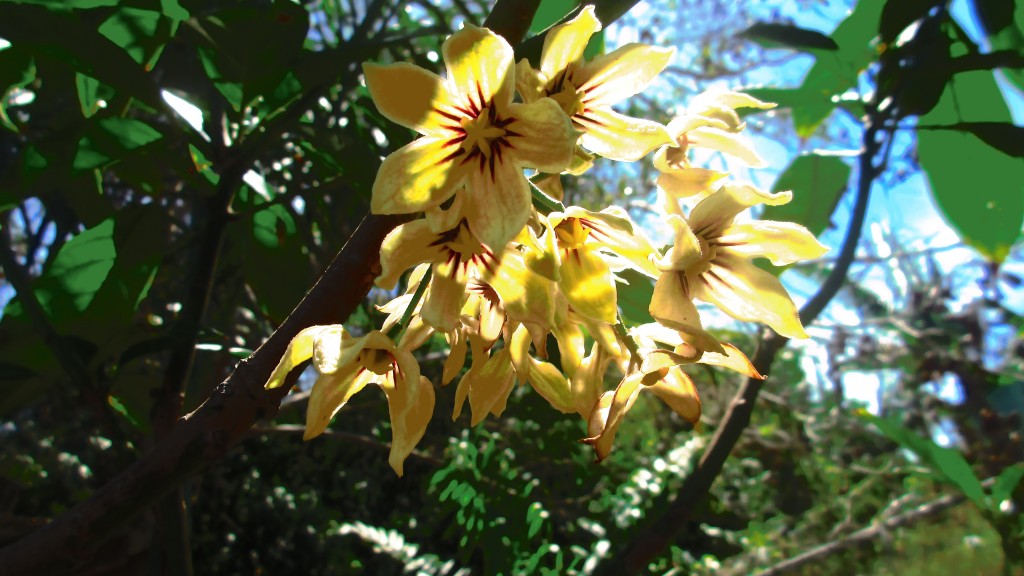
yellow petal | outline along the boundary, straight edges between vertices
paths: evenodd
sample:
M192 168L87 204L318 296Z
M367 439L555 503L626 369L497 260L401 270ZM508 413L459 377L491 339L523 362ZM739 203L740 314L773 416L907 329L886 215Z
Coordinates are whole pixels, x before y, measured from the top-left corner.
M714 183L727 175L727 173L698 168L689 168L681 170L674 170L670 172L663 172L658 176L657 185L674 198L686 198L709 190Z
M604 376L611 358L596 342L591 348L590 354L582 361L577 369L570 378L570 389L574 408L584 419L589 417L604 390Z
M500 334L506 320L506 315L498 301L480 297L479 312L480 326L479 331L481 338L488 342L494 342Z
M426 341L435 331L431 326L425 323L419 314L415 314L411 318L402 335L401 339L398 343L398 347L407 350L414 350L423 345Z
M575 406L567 379L557 368L550 363L530 358L529 361L531 365L528 380L533 389L538 393L554 408L563 413L571 413L575 411Z
M392 439L389 457L389 463L399 477L403 476L405 460L421 439L432 416L435 402L435 396L432 384L427 378L419 376L415 378L397 378L393 383L386 380L382 387L387 397L392 431Z
M495 273L488 281L500 298L508 317L516 322L534 324L550 328L553 322L553 299L554 283L529 269L520 253L514 250L509 250L503 256Z
M533 69L525 58L517 62L515 71L516 77L516 89L522 98L524 102L532 102L544 97L544 79L537 70Z
M765 379L752 364L747 356L733 345L722 343L726 354L722 354L711 352L705 352L700 359L700 363L718 366L729 369L753 378L761 379Z
M584 246L564 254L559 272L561 277L559 286L573 310L578 314L611 324L616 322L617 307L616 290L611 272L608 266L593 246Z
M781 192L775 194L761 190L751 185L735 183L727 183L696 205L689 218L689 225L696 230L702 230L705 238L720 234L736 215L753 206L760 204L775 206L786 204L792 199L792 193L787 191Z
M696 109L707 107L719 107L731 109L742 108L771 109L776 107L776 104L762 101L754 97L744 93L728 91L719 91L711 90L702 93L695 97L691 103L691 108Z
M589 237L594 243L609 249L627 260L632 264L634 269L653 278L657 278L660 272L655 262L657 253L639 227L633 224L627 212L620 207L612 206L605 209L598 213L590 213L585 217L596 225L592 229Z
M556 339L562 368L567 376L573 377L583 361L585 350L585 342L583 332L577 324L567 322L561 325L556 324L551 330Z
M521 167L507 155L493 163L493 172L487 169L481 172L475 169L471 170L467 187L468 196L465 208L465 217L473 234L493 251L499 251L522 230L529 218L531 207L529 187Z
M725 352L716 339L703 329L698 311L688 295L682 283L682 273L676 272L666 272L657 280L649 309L650 314L660 323L685 335L692 345L701 350L720 352Z
M467 103L479 110L493 101L502 107L511 101L515 82L513 49L505 40L487 29L467 24L463 29L458 31L443 42L442 50L448 73L448 84L452 93L467 98Z
M342 370L318 377L312 388L307 406L306 427L303 437L304 440L309 440L323 433L333 417L345 404L352 396L362 390L377 375L367 370L361 370L358 364L351 363Z
M371 211L376 214L401 214L418 212L437 206L449 198L465 179L465 167L458 164L452 155L454 147L445 145L447 141L430 137L421 137L391 154L381 164L373 185L371 204Z
M690 131L687 136L690 145L704 148L708 148L720 151L740 159L750 167L760 168L768 165L745 138L737 134L710 127L706 127Z
M649 385L645 389L653 393L663 400L679 416L691 423L699 422L701 411L701 405L697 391L691 379L676 366L667 369L666 374L660 379Z
M432 233L426 220L421 219L398 226L387 235L382 243L380 252L381 274L375 281L378 286L387 290L392 290L403 273L410 268L421 263L442 261L446 255L441 245L435 245L439 235Z
M300 331L289 343L284 354L265 385L268 390L283 386L287 376L294 368L312 357L316 336L325 330L334 329L333 326L313 326Z
M641 373L637 373L623 379L614 392L605 393L590 419L589 427L592 437L582 440L594 447L598 461L605 459L610 453L617 430L625 415L631 408L640 390ZM605 413L602 404L607 403L607 412ZM593 435L594 429L601 430L597 435ZM611 394L610 400L605 399Z
M472 412L471 424L475 426L484 419L488 413L492 413L498 407L496 415L500 415L501 410L515 382L515 374L511 360L509 348L505 348L490 357L484 365L474 377L469 392L469 400Z
M461 310L467 296L465 289L465 275L460 273L454 273L450 263L435 266L421 311L421 315L424 321L438 331L443 332L449 332L455 328Z
M609 106L638 93L648 86L667 65L675 51L674 48L659 48L637 43L632 43L621 47L610 53L596 57L585 65L575 77L579 81L578 88L587 92L587 107Z
M459 330L454 330L446 335L449 342L450 350L443 367L443 372L441 384L446 385L451 382L463 367L465 363L466 355L468 346L464 334Z
M672 214L666 218L676 233L673 246L657 264L662 271L685 271L701 261L704 257L699 240L693 232L690 225L684 217Z
M439 234L457 227L463 218L465 210L466 198L466 193L464 188L459 188L455 192L450 203L445 203L425 210L425 217L431 231Z
M709 271L701 275L701 281L692 283L693 297L714 304L729 315L739 320L766 324L781 335L790 338L807 338L794 304L777 277L759 268L743 257L719 254Z
M329 374L335 372L342 366L354 360L359 351L365 344L365 338L350 339L341 325L327 326L315 335L313 346L313 365L320 374Z
M595 154L618 161L636 161L659 146L675 144L666 128L662 125L656 122L634 118L620 114L608 108L596 108L574 116L574 120L586 131L580 141L583 146Z
M519 325L513 333L511 341L508 346L510 351L510 358L516 373L516 377L521 381L526 381L529 375L531 366L530 362L529 350L531 341L529 332L524 325Z
M440 136L445 132L440 126L452 125L452 121L437 112L450 108L451 101L442 78L418 66L406 63L383 65L364 63L363 69L367 87L374 102L381 114L390 120L425 135Z
M559 173L568 167L573 161L579 133L557 103L548 97L533 102L524 104L519 103L510 105L509 114L516 120L506 128L514 135L508 137L511 147L510 153L516 158L519 165L549 173Z
M805 227L794 223L757 220L747 223L734 225L727 229L722 236L715 240L718 243L729 246L728 251L750 258L757 257L766 257L777 267L800 261L818 258L828 252L828 248L821 244Z
M595 14L593 6L588 5L574 18L564 24L554 27L547 32L541 56L541 72L549 79L554 79L566 70L568 66L583 57L583 53L592 35L601 30L602 26Z

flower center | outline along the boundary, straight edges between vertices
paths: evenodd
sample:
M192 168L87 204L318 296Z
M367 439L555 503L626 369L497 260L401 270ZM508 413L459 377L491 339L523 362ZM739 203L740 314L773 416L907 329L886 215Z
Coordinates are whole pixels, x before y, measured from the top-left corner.
M584 108L582 99L584 94L577 89L571 81L562 81L560 90L553 90L547 95L559 104L567 116L572 117L581 112Z
M478 149L485 157L490 157L493 151L492 146L499 139L503 139L507 132L503 127L495 124L502 124L491 121L497 118L493 107L483 109L479 115L474 118L465 118L461 120L460 124L465 134L465 138L462 142L462 146L468 154Z
M359 355L359 363L366 369L378 375L383 375L393 370L394 357L386 350L377 348L368 348L361 351Z
M575 249L581 247L589 236L590 232L589 227L584 226L583 220L579 218L567 218L558 224L555 228L556 237L560 246L565 249Z

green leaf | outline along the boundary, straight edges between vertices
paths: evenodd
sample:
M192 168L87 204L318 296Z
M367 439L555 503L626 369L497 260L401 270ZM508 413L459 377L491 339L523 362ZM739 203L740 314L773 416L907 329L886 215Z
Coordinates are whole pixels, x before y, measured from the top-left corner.
M615 274L625 282L618 282L616 286L618 303L621 310L624 322L630 325L637 325L654 322L649 312L649 306L653 295L654 285L650 278L632 269L627 269Z
M804 138L809 137L836 107L831 95L824 92L810 90L802 87L793 89L771 88L744 88L744 92L763 101L777 103L779 108L787 108L791 110L795 130L800 137ZM758 113L763 111L755 109L748 109L745 113Z
M115 6L122 0L14 0L15 3L24 4L29 4L43 6L50 9L61 10L86 9Z
M136 119L117 117L108 117L99 120L89 126L86 135L80 139L72 166L77 172L108 166L123 159L127 154L159 140L164 136L147 123Z
M931 0L888 0L883 8L879 25L879 31L882 42L889 44L893 42L906 27L916 20L926 15L929 10L935 6L935 2Z
M925 464L931 468L946 482L960 489L962 493L982 509L986 509L985 493L982 486L968 463L958 451L948 448L940 447L931 440L924 438L905 428L893 419L883 419L861 410L857 415L862 419L874 425L885 435L898 444L916 454Z
M1017 463L1004 469L997 478L991 490L993 509L998 509L1001 502L1010 498L1024 477L1024 463Z
M31 54L17 46L12 46L4 50L0 50L0 124L14 132L19 132L18 128L10 119L6 111L7 95L15 89L23 87L35 79L36 75L35 61Z
M969 132L983 141L990 146L1010 156L1017 158L1024 158L1024 126L1019 126L1006 122L963 122L955 124L942 126L919 126L918 130L949 130Z
M114 220L110 218L97 225L78 234L62 247L50 267L46 270L36 283L36 295L44 309L51 315L60 315L69 312L68 304L76 312L80 313L89 306L114 264L116 252L113 240Z
M847 186L851 171L850 166L839 157L816 154L807 154L796 158L779 177L772 188L773 192L788 190L793 191L793 200L786 205L766 207L762 217L767 220L790 221L804 225L816 236L821 234L829 225L831 215Z
M155 65L166 43L177 29L177 21L157 11L126 7L122 7L100 25L98 32L125 50L131 58L148 70Z
M1010 50L1019 52L1024 51L1024 2L1011 0L972 0L975 10L992 46L992 51ZM1009 80L1015 84L1020 90L1024 90L1024 69L1018 68L1002 68L1003 72Z
M740 33L740 36L754 41L768 48L780 46L792 48L805 51L822 50L830 51L839 49L838 44L831 38L820 32L799 27L791 24L775 23L756 23Z
M995 262L1003 261L1020 235L1024 214L1024 162L990 146L975 134L957 131L924 129L918 131L918 154L920 165L926 172L934 198L945 218L964 240L987 258ZM1009 110L990 71L972 71L955 75L933 110L919 119L922 126L948 126L963 123L1011 123ZM987 135L991 141L995 136L990 128L984 128Z
M158 109L164 106L157 87L138 64L119 46L101 34L96 26L76 13L55 11L38 6L0 2L0 35L14 44L32 52L37 60L44 58L58 61L117 90L123 95L129 95L154 108Z

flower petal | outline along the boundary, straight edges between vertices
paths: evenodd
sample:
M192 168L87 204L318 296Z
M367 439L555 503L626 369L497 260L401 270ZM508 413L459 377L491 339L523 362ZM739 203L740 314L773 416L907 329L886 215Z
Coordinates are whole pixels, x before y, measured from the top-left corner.
M550 98L544 98L528 104L517 103L510 106L509 115L516 120L508 125L509 134L507 138L511 146L510 154L514 156L521 167L534 168L542 172L558 173L566 169L573 161L575 157L576 144L580 134L558 104Z
M673 170L669 172L662 172L657 179L657 185L672 197L677 198L686 198L708 190L716 182L728 174L700 168L688 168L680 170Z
M667 369L666 374L660 379L645 388L660 398L679 416L690 423L695 423L699 421L701 412L701 405L698 393L691 379L676 365Z
M749 377L764 380L766 377L760 374L745 354L733 345L729 344L722 344L726 354L721 354L713 352L705 352L700 359L699 363L717 366L730 369Z
M535 324L547 328L553 324L554 304L554 283L529 269L520 253L514 250L509 250L504 254L494 275L487 281L499 296L509 318L516 322Z
M390 120L425 135L441 136L445 131L441 126L454 124L451 120L438 112L447 109L451 106L449 94L442 78L418 66L406 63L383 65L364 62L363 69L367 87L374 102L381 114Z
M659 146L671 145L675 143L664 126L656 122L629 117L609 109L588 109L585 113L574 116L574 120L586 131L581 139L581 144L590 151L598 155L618 161L636 161Z
M464 28L455 33L443 42L442 49L443 57L447 67L449 88L453 94L466 98L471 107L475 106L478 111L489 104L492 100L501 106L507 105L512 99L515 81L513 50L508 42L488 29L467 24Z
M506 156L494 163L493 172L472 170L467 187L468 195L466 202L464 215L471 231L480 241L494 251L499 251L522 230L529 218L531 206L529 187L521 168Z
M451 263L437 265L431 278L424 303L421 309L421 315L424 321L438 331L443 332L449 332L454 329L467 296L465 275L454 271Z
M701 350L720 352L724 351L716 339L703 329L699 314L695 306L688 296L682 282L683 273L671 271L662 274L655 284L654 292L649 308L650 313L660 324L678 331L694 346Z
M420 219L399 226L390 232L382 242L380 256L381 274L375 281L378 286L387 290L392 290L403 273L415 265L428 262L438 262L444 260L444 251L442 247L433 245L438 239L438 235L432 233L426 220Z
M673 246L657 264L658 268L664 271L684 271L700 262L703 258L700 241L693 232L690 225L684 217L671 213L666 219L676 232Z
M616 290L613 277L607 264L593 246L583 246L564 255L559 272L561 277L559 286L573 310L578 314L611 324L616 322L617 307Z
M416 375L418 377L396 378L393 384L386 380L382 387L387 398L392 431L392 439L388 462L399 477L403 476L405 460L421 439L432 416L435 403L435 396L432 384L428 378Z
M626 211L619 206L611 206L597 213L590 212L584 217L593 224L589 237L594 243L604 247L621 256L632 264L634 269L652 278L657 278L660 273L655 261L657 253L640 228L634 224Z
M572 20L549 30L546 35L540 61L541 65L541 71L548 79L553 79L565 71L569 65L583 57L583 53L592 35L601 30L602 26L595 14L593 6L588 5Z
M441 384L446 385L451 382L454 378L464 366L468 347L465 336L461 330L454 330L446 335L449 342L450 350L444 364Z
M585 91L587 107L608 106L638 93L648 86L666 66L675 52L674 48L660 48L638 43L632 43L621 47L610 53L596 57L585 65L575 76L579 89Z
M605 393L596 405L588 423L588 431L592 436L582 441L594 447L598 461L604 460L610 453L617 430L625 415L631 408L640 391L642 373L636 373L623 379L614 391Z
M285 352L265 386L269 390L283 386L287 376L294 368L312 357L316 338L323 331L336 328L331 324L330 326L313 326L300 331L289 343Z
M787 191L774 194L763 191L751 185L738 183L727 183L696 205L689 216L689 224L695 230L700 230L702 235L707 238L719 235L738 214L751 207L762 203L772 206L787 204L792 198L792 193Z
M720 253L719 257L714 261L710 270L701 275L701 281L692 283L692 297L714 304L729 315L739 320L766 324L783 336L790 338L807 338L794 304L777 277L759 268L743 257Z
M541 74L530 65L527 59L523 58L516 65L515 71L516 77L516 89L522 98L524 102L532 102L544 97L544 87L545 81Z
M472 413L471 425L475 425L482 421L487 414L496 412L496 416L500 414L504 407L505 402L515 382L515 373L508 348L505 348L490 357L480 370L474 375L469 391L469 400Z
M751 167L759 169L768 165L756 151L747 139L737 134L710 127L703 127L691 131L686 134L690 146L714 149L738 158Z
M529 360L531 366L528 378L530 384L536 392L540 394L553 408L563 413L571 413L575 411L575 407L567 379L555 366L549 363L531 358Z
M589 418L604 389L604 376L611 358L600 345L594 343L588 356L584 358L570 378L570 389L575 410L584 418Z
M310 394L307 408L306 427L303 437L304 440L309 440L323 433L333 417L345 404L352 396L362 390L377 375L367 370L363 370L356 363L350 363L345 369L318 377L314 384Z
M715 242L729 246L728 251L750 258L757 257L767 257L775 266L784 266L795 262L819 258L828 252L828 248L820 243L804 226L790 222L782 222L758 220L747 223L734 225L727 229Z
M376 214L399 214L419 212L439 205L452 196L456 188L465 181L466 168L457 164L453 155L463 149L445 146L446 141L430 137L421 137L389 155L382 163L374 181L371 200L371 211Z

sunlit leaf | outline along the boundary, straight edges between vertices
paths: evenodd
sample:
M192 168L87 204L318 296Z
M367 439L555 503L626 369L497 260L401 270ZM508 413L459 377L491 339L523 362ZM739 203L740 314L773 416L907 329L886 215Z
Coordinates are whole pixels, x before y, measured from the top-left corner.
M764 220L792 221L803 225L815 235L820 235L829 225L831 214L846 188L851 172L850 166L839 157L816 154L807 154L796 158L781 174L772 188L773 192L788 190L793 191L793 200L787 204L779 206L767 206L762 216Z

